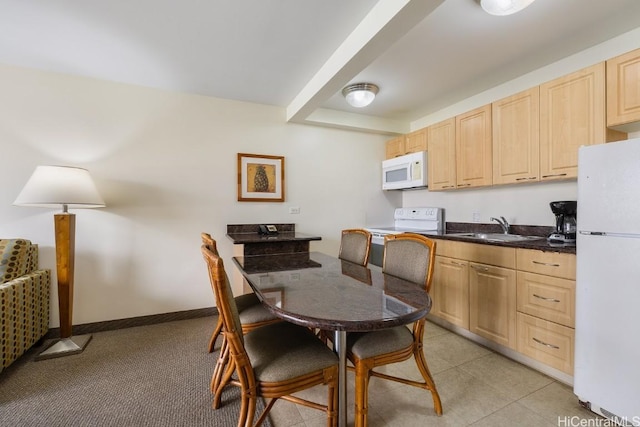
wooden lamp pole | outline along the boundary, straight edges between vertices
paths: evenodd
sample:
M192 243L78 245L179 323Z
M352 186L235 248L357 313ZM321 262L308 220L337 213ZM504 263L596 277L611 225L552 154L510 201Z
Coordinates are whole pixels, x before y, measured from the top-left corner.
M57 277L59 315L60 321L60 340L38 355L34 360L40 360L69 355L82 352L91 339L91 335L72 336L72 325L74 282L75 236L75 214L69 213L67 205L63 205L63 212L54 215Z

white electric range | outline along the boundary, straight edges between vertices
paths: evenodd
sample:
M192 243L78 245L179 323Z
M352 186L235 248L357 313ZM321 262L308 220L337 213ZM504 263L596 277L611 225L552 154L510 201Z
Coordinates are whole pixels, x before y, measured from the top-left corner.
M433 207L418 207L416 208L396 208L394 212L394 226L390 227L365 227L366 230L372 233L372 241L370 259L370 263L381 267L384 248L384 236L390 234L399 234L407 232L417 233L426 235L443 233L445 228L444 217L444 209Z

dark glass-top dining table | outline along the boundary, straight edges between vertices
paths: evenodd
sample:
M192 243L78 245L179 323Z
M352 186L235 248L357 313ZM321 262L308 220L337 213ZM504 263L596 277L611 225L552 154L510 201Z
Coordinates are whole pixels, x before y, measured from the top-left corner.
M409 324L426 316L431 308L431 300L428 294L416 284L382 273L381 268L371 265L364 267L320 252L275 254L233 257L233 261L256 294L271 312L283 319L299 325L333 332L334 350L339 358L338 419L340 426L346 426L346 337L348 332L361 331L370 331Z

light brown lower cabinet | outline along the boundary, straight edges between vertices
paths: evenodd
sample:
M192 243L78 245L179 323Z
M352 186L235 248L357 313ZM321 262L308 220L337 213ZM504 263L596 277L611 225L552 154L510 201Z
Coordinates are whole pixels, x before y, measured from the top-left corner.
M469 329L469 261L462 260L440 256L436 256L435 260L433 288L432 293L433 301L432 314L462 328Z
M515 270L475 263L470 263L469 276L469 303L470 331L499 344L512 349L516 349L516 274Z
M517 351L534 359L573 376L574 333L574 329L518 312L517 315Z
M573 361L575 310L575 254L562 253L442 240L438 240L432 291L433 304L431 315L523 355L566 374L573 375Z

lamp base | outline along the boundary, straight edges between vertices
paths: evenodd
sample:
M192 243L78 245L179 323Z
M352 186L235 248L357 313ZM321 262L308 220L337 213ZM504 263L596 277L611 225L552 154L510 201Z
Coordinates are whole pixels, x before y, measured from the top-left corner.
M79 336L74 336L61 339L53 344L36 356L34 360L37 361L54 358L67 356L80 353L84 350L87 345L92 338L92 335L83 335Z

